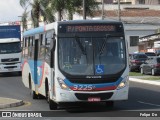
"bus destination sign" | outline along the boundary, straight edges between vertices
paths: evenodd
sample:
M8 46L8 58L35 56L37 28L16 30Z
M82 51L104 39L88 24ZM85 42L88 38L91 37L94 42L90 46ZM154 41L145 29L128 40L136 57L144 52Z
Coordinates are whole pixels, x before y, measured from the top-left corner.
M82 32L111 32L116 30L116 27L112 25L69 25L67 26L66 27L66 31L67 33Z

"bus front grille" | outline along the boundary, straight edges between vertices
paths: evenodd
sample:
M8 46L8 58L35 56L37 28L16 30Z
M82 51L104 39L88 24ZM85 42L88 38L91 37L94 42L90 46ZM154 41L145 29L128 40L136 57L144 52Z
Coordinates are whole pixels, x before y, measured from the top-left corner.
M68 79L71 83L84 84L93 84L106 83L110 83L115 82L120 78L118 77L111 77L113 78L110 77L108 78L99 78L95 79L94 77L94 79L82 78L68 78Z
M19 58L9 58L5 59L1 59L1 62L14 62L19 61Z
M94 94L88 93L75 93L75 97L76 95L77 99L82 100L88 100L88 98L101 98L99 99L103 101L104 100L110 99L112 97L113 93L114 92L110 92L108 93L95 93L97 94L93 93Z

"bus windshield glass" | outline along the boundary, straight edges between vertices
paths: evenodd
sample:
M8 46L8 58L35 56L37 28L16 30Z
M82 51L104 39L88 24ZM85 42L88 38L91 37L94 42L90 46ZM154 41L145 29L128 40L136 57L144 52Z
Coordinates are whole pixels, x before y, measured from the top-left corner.
M0 43L0 54L4 54L17 53L21 52L21 43L19 42L13 42L9 43Z
M59 67L61 71L71 75L112 75L122 71L125 68L127 63L126 62L125 45L125 41L123 37L106 37L81 37L75 36L77 37L67 37L69 38L60 37L59 40L58 48L59 48L58 52L59 58Z

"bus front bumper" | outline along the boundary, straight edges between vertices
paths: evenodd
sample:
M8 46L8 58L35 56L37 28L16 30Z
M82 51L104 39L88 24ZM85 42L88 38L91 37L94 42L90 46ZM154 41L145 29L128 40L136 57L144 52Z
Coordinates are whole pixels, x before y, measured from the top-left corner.
M56 97L54 97L54 101L58 103L59 102L89 102L93 101L97 102L110 101L127 100L128 98L128 91L129 87L127 86L123 88L118 90L106 91L100 91L88 92L84 91L86 92L80 91L70 91L64 90L60 88L57 89L57 91L58 91L60 92L56 92Z
M21 70L21 63L2 63L4 64L0 64L0 73L13 72L20 72Z

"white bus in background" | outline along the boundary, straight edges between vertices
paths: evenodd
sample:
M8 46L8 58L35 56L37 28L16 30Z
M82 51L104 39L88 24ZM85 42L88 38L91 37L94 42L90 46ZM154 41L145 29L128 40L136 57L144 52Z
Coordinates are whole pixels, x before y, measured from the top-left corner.
M19 72L17 73L21 74L21 42L20 37L21 39L20 35L21 37L20 26L18 25L11 25L13 26L7 25L9 26L0 26L0 74L11 72Z

